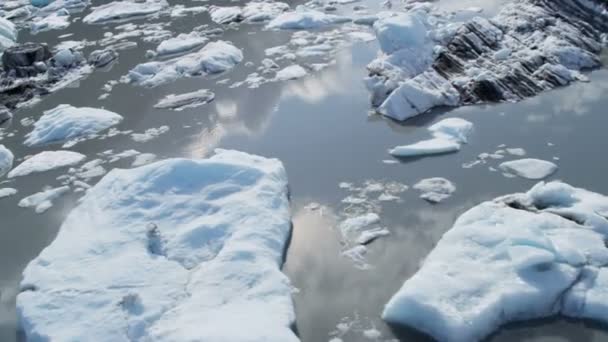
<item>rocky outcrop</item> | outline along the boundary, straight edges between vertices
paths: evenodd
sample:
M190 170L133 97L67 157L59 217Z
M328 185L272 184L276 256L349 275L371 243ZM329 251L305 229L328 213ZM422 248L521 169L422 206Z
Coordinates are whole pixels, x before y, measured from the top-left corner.
M24 77L29 77L46 71L46 67L42 66L51 58L51 54L47 45L34 43L26 43L8 48L2 56L2 64L5 72L9 74L9 76Z
M435 49L433 62L421 73L403 79L403 72L395 72L395 69L407 70L407 66L389 63L396 58L392 55L380 57L384 63L373 62L372 66L383 65L383 68L370 68L370 88L373 92L373 100L381 113L394 118L403 119L422 113L438 105L461 105L487 102L516 101L533 96L543 91L566 85L577 80L587 80L580 72L601 66L599 55L602 48L602 34L608 32L608 5L606 1L594 0L517 0L504 6L498 15L491 19L478 17L468 21L437 42L440 47ZM419 92L405 91L412 88L421 89L430 95L424 101L425 106L407 105L420 102ZM438 77L445 81L438 82Z

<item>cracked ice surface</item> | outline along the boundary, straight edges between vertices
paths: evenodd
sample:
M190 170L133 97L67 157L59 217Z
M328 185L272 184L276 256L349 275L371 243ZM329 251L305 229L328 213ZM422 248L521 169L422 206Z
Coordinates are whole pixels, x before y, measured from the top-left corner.
M159 341L298 341L290 327L295 321L289 281L280 271L284 249L290 234L290 219L286 174L280 161L223 149L208 160L171 159L130 170L114 169L92 188L64 222L57 237L25 270L17 305L20 321L28 340L85 340L94 335L102 341L154 340ZM241 326L235 330L233 322Z
M559 182L545 183L541 182L526 193L510 195L480 204L463 214L441 239L414 276L406 281L385 307L383 318L389 322L408 325L425 332L441 341L474 341L481 340L500 326L509 322L539 318L560 314L570 317L585 318L608 322L608 270L608 249L605 244L608 233L608 197Z

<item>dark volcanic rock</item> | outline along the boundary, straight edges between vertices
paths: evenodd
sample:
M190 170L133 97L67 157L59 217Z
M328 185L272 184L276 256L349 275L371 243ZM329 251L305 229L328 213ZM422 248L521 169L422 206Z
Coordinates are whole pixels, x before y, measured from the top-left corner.
M26 43L25 44L17 45L9 48L5 50L2 56L2 62L4 70L7 72L13 71L17 77L26 77L38 74L41 71L34 65L38 62L44 62L51 58L51 54L46 44Z

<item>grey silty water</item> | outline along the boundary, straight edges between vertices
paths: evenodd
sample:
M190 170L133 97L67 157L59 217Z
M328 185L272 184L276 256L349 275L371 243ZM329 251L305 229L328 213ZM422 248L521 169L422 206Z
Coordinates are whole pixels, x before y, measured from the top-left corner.
M535 182L507 177L490 170L498 161L469 168L461 167L483 152L494 152L501 145L524 148L529 156L549 160L558 158L559 171L550 177L601 193L608 193L608 163L604 160L608 71L603 69L589 73L590 82L576 84L517 103L464 107L449 111L434 111L401 124L370 114L368 94L362 81L366 64L376 56L377 46L372 42L356 44L337 53L335 65L300 80L265 85L257 89L231 88L213 78L191 78L151 89L119 84L107 100L98 100L103 84L124 75L136 64L145 60L144 53L155 45L142 43L135 49L121 51L119 63L107 72L95 72L75 87L67 88L45 98L33 107L19 110L13 123L5 131L15 133L1 140L19 158L59 146L28 148L22 144L24 135L31 130L18 122L25 117L38 118L43 111L64 103L80 106L103 107L121 114L126 118L119 128L140 132L152 127L170 126L170 132L146 143L136 143L126 136L80 143L72 149L91 156L109 149L119 151L130 149L157 154L161 158L178 157L205 157L216 147L236 149L281 159L288 172L292 197L294 230L284 269L294 284L298 334L306 342L328 341L335 335L336 325L344 321L353 327L341 338L346 341L369 341L362 331L374 327L382 333L380 340L425 341L430 339L411 330L389 328L379 318L383 305L408 277L412 275L440 237L461 213L476 204L500 195L527 190ZM18 178L8 186L18 188L19 194L0 201L0 342L18 340L15 303L21 272L27 263L52 241L64 217L77 202L78 196L71 194L58 201L52 209L40 216L17 206L19 199L38 191L46 185L56 186L65 169ZM431 205L418 198L418 193L411 189L404 193L401 201L382 205L381 218L392 234L370 244L368 259L371 269L360 270L340 254L341 248L334 215L348 193L337 186L341 182L361 183L367 180L395 181L410 185L421 179L435 176L449 178L458 187L453 197L437 205ZM425 127L446 117L461 117L475 123L475 131L459 153L392 164L382 162L390 158L386 149L428 137ZM607 330L589 322L554 319L511 325L491 337L489 341L605 341L608 337ZM266 48L286 43L289 33L263 31L260 26L242 25L237 30L227 30L222 37L244 50L245 59L258 65ZM211 88L216 94L216 100L207 106L176 112L152 108L156 101L167 94L191 91ZM76 22L64 31L52 31L33 36L22 31L20 41L41 41L56 45L58 36L67 32L73 33L72 40L97 40L112 26L91 26ZM207 14L175 20L170 27L171 32L189 32L193 27L209 22ZM243 64L221 78L240 81L253 71ZM500 1L467 1L463 6L484 6L488 14L500 6ZM321 203L324 212L305 208L311 202ZM126 161L118 161L114 167L130 167ZM452 7L454 1L442 1Z

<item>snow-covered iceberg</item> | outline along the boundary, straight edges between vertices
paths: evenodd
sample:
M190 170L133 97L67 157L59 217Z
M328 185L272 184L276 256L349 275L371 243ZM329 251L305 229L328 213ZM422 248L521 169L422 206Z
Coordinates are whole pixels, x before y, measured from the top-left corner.
M434 13L429 6L421 7L406 14L384 13L373 25L383 53L368 65L369 76L366 82L372 94L372 104L382 114L401 120L420 114L439 106L454 106L484 102L515 101L579 80L587 79L579 72L600 66L599 54L602 48L602 34L608 33L608 3L598 0L567 0L545 1L520 0L506 3L495 17L489 19L477 17L462 23L457 23L446 21L441 13Z
M202 75L222 73L231 69L243 60L243 56L242 51L230 43L223 41L215 41L207 44L198 51L180 57L165 61L154 61L140 64L131 70L127 76L128 81L139 85L152 87L171 82L183 77L204 76Z
M89 190L78 206L68 215L54 241L26 267L17 301L19 320L28 340L50 340L145 341L299 341L291 328L295 320L289 280L280 270L291 227L286 173L280 161L233 151L220 151L208 160L171 159L128 170L114 169Z
M10 21L0 16L0 56L2 53L2 51L11 46L13 46L17 39L17 30L14 24Z
M119 21L126 20L131 18L151 15L157 13L165 8L169 6L166 0L148 0L140 2L126 0L124 1L115 1L93 8L92 12L83 18L83 22L90 24L102 24L111 21Z
M94 108L84 107L77 108L66 104L62 104L53 109L44 112L40 118L34 125L34 129L26 135L25 145L30 146L40 145L57 142L63 142L75 139L81 140L94 135L115 125L122 121L123 117L120 115L107 110Z
M514 194L483 203L471 209L458 218L454 225L440 240L432 252L427 256L418 272L404 284L385 306L382 318L391 323L407 325L429 334L440 341L453 342L479 341L506 323L545 317L560 314L568 317L593 319L608 324L608 305L606 299L608 287L608 251L605 242L608 237L608 197L559 182L541 182L526 193Z
M459 151L462 144L467 142L468 137L474 127L472 123L466 120L459 118L446 118L432 125L427 129L432 133L433 138L417 142L412 144L399 146L395 147L388 152L395 157L413 157L427 155L441 154Z

